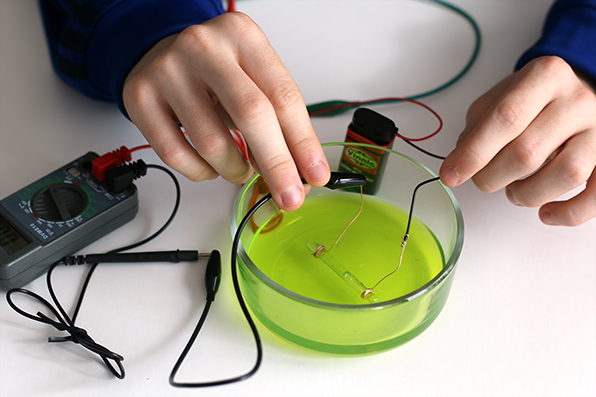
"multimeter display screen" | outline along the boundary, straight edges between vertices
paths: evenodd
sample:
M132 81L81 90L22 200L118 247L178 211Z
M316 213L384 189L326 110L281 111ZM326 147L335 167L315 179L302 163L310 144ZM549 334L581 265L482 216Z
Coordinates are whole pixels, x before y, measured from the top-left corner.
M13 254L30 243L31 242L26 239L16 230L0 215L0 247L9 255Z

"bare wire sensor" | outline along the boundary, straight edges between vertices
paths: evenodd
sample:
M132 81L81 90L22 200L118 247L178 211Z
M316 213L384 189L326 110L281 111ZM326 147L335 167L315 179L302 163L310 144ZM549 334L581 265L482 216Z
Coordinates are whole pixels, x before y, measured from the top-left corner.
M401 251L399 261L397 267L392 271L386 275L381 278L373 287L365 290L361 295L362 299L366 300L369 295L374 293L374 289L383 281L398 271L402 265L404 253L407 242L409 238L409 234L413 215L413 211L416 195L419 188L429 183L437 181L441 178L435 177L424 181L418 184L415 188L413 192L410 206L408 220L405 234L404 234L401 245Z
M372 287L364 290L361 295L361 299L369 300L369 296L374 294L374 289L383 281L390 276L397 272L400 268L402 264L404 252L407 242L409 238L409 234L406 233L403 238L401 245L401 251L399 260L398 265L394 270L383 277ZM409 229L409 224L408 227Z
M386 279L397 272L401 268L405 250L409 237L414 205L417 192L419 188L429 183L437 181L441 178L435 177L417 184L413 192L410 206L406 231L402 239L400 256L397 267L389 273L384 276L371 288L366 288L363 283L359 281L356 277L331 256L324 257L330 250L334 248L341 239L347 230L360 215L363 208L363 194L361 186L361 202L359 211L346 227L331 248L327 250L324 245L320 245L314 240L310 241L307 246L313 253L314 258L321 259L325 263L349 285L358 292L360 293L361 298L370 302L376 302L379 300L374 293L374 289Z
M363 207L363 188L361 184L360 189L360 207L358 212L352 220L348 224L332 246L328 249L323 245L319 245L316 249L313 254L316 258L320 258L326 253L330 251L336 246L343 236L348 229L360 215L362 211Z

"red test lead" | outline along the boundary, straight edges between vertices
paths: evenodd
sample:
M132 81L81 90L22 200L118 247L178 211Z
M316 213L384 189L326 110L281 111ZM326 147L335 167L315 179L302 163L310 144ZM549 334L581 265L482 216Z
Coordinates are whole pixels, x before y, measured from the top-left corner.
M111 152L105 154L97 158L92 161L92 174L94 178L101 182L105 181L106 172L112 169L120 166L132 160L131 151L125 146L121 146L120 148Z

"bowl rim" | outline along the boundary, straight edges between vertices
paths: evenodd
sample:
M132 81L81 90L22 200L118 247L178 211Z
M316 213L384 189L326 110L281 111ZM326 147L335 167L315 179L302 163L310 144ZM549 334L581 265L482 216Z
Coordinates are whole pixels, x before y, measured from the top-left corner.
M249 257L243 246L241 238L237 253L231 253L241 257L243 261L236 261L238 267L240 262L245 264L250 271L266 285L286 297L312 306L322 307L330 309L355 311L369 311L404 304L430 292L441 284L455 269L463 248L464 230L463 216L459 204L452 191L438 180L439 185L445 192L450 200L454 210L457 228L457 234L454 241L452 253L441 271L427 283L415 290L405 295L390 300L373 303L357 304L341 304L322 301L307 297L294 292L277 283L260 270ZM248 190L260 175L256 173L243 186L237 195L233 205L230 224L233 237L242 218L237 217L239 205ZM401 157L419 167L433 178L438 176L425 166L408 156L388 148L380 148ZM355 146L379 149L379 146L369 144L350 142L331 142L322 144L323 147L330 146Z

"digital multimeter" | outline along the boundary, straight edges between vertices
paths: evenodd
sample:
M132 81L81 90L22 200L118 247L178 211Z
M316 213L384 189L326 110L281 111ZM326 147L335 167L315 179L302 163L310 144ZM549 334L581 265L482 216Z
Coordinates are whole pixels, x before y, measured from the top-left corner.
M74 253L133 219L138 211L137 187L132 183L124 192L117 194L110 193L104 184L97 181L91 174L91 162L99 156L95 153L90 152L16 192L0 201L0 286L7 289L23 286L46 272L51 265L62 258Z

